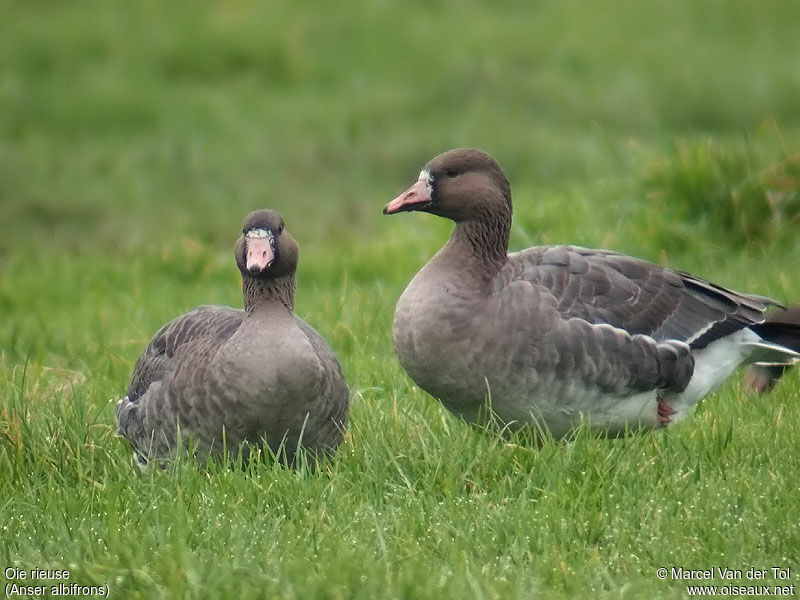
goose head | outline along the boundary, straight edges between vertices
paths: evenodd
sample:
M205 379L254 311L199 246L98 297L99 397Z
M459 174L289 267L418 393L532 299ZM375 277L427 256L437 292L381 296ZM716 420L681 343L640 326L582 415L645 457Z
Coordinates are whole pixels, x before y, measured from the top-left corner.
M251 212L243 221L242 234L235 244L235 254L238 267L244 277L270 279L293 274L297 266L299 253L297 243L285 228L284 220L278 212L268 209Z
M476 149L460 148L448 151L430 160L421 171L416 182L384 207L383 214L392 214L408 211L421 211L451 219L457 223L484 219L499 215L511 219L511 194L509 182L495 159L487 153Z

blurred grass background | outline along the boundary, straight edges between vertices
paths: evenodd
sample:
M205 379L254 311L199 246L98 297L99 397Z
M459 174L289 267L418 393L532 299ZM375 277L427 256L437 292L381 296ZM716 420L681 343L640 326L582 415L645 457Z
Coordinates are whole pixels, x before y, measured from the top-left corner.
M526 215L542 188L557 190L602 179L636 179L638 167L669 152L676 138L711 136L719 143L745 145L753 163L774 161L797 149L800 85L790 0L763 6L740 0L725 2L589 6L584 3L513 2L491 9L479 2L355 2L345 7L302 2L287 6L241 2L95 4L38 2L6 5L0 50L2 248L6 252L29 244L128 250L183 234L202 243L228 241L230 227L253 206L274 205L311 238L383 237L396 226L380 224L375 209L431 156L455 145L477 145L497 155L521 196L518 210ZM591 210L613 203L601 196Z
M382 218L381 207L409 184L429 157L454 146L476 146L495 154L512 182L515 204L512 250L539 243L568 243L617 249L686 270L731 287L796 302L800 256L800 47L795 39L800 6L792 0L757 3L746 0L654 3L382 1L268 3L202 1L189 3L3 2L0 23L0 389L0 458L7 460L6 511L45 515L41 529L7 544L5 559L30 567L79 559L85 580L151 567L147 553L128 557L127 567L106 555L131 543L131 538L81 539L72 558L45 549L44 538L66 539L53 497L43 507L35 492L47 477L76 486L75 515L89 503L98 518L117 501L85 478L122 494L139 480L128 478L125 445L111 437L113 399L121 394L137 354L160 324L197 304L241 302L231 249L244 214L267 205L280 211L301 248L297 312L319 330L339 354L352 387L354 436L337 476L364 498L360 509L386 504L399 512L397 540L407 539L401 508L381 491L379 468L368 494L357 481L378 460L394 461L405 446L423 446L422 474L473 438L406 380L391 352L390 330L394 302L411 276L446 239L450 225L422 214ZM543 594L587 594L589 577L574 576L580 562L541 566L530 557L505 584L473 571L462 589L441 573L420 583L420 597L445 590L527 597L526 578L544 581ZM149 588L134 577L122 588L139 594L220 593L200 569L198 580L176 579L166 569ZM648 563L616 562L594 593L616 597L622 581L637 577L649 594L672 593L653 579ZM734 385L701 416L685 424L683 452L703 436L715 405L751 410ZM414 596L414 561L384 566L387 594ZM762 539L755 552L776 562L797 561L797 526L782 542ZM210 569L214 549L181 537L171 542ZM265 587L278 595L298 594L285 584L309 557L298 552L297 563ZM782 401L771 404L770 423L797 405L797 377ZM302 485L308 503L320 483L284 480L287 499ZM718 559L725 540L714 540L696 551L706 561ZM303 589L313 592L339 570L322 570ZM72 462L95 454L98 467L89 476ZM743 557L763 525L741 533ZM539 550L557 551L561 538L543 537ZM624 537L624 552L642 552L642 541ZM582 555L580 532L568 544L573 557ZM678 520L653 545L670 545ZM511 521L492 525L517 542ZM758 438L750 436L741 452L757 452ZM602 496L603 470L589 470ZM783 481L762 484L782 496ZM214 495L193 479L193 493ZM502 551L487 540L482 548L489 555ZM463 529L452 538L457 546L469 538ZM88 413L71 412L77 396ZM657 447L652 461L671 460ZM785 461L800 463L795 447ZM426 446L438 435L444 448ZM684 539L676 551L696 548ZM171 554L179 571L187 563Z

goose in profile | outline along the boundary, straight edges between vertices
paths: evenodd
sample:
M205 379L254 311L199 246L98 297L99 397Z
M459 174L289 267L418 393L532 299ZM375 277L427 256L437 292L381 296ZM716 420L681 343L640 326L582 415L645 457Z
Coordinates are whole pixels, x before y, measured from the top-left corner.
M734 292L686 273L613 252L572 246L541 246L507 254L513 212L510 184L494 157L476 149L455 149L437 156L425 165L414 184L384 207L384 215L417 210L449 219L456 223L449 241L415 276L397 302L392 330L397 357L414 382L467 422L498 422L512 429L530 423L560 438L580 424L612 434L635 428L659 428L683 419L692 406L719 386L743 363L790 364L800 359L800 325L764 322L764 309L777 303L764 296Z
M332 454L342 441L349 414L349 392L338 360L318 333L293 313L298 245L285 228L283 218L273 210L260 210L247 215L235 248L235 259L242 276L244 310L220 306L199 306L161 327L137 361L125 396L115 405L120 434L130 441L142 466L152 459L167 461L180 448L192 448L199 458L222 454L224 449L233 457L241 448L246 456L251 446L260 446L264 441L282 459L293 465L299 446L310 451L310 456Z

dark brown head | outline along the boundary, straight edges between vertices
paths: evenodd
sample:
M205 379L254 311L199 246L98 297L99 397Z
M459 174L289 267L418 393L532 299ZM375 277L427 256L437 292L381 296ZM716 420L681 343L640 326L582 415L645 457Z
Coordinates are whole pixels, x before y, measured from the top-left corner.
M421 171L417 182L383 208L384 215L407 211L423 211L450 219L456 222L484 219L488 216L501 215L510 220L512 207L510 185L496 160L481 150L460 148L448 151L432 159Z
M273 210L265 209L250 213L243 222L242 233L235 246L235 253L237 264L243 276L267 279L293 274L296 270L299 255L297 243L285 229L284 221L280 214Z

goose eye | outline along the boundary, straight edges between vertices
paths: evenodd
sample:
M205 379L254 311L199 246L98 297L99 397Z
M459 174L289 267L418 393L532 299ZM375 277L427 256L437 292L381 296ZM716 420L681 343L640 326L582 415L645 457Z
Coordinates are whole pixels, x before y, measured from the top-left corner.
M453 178L457 176L458 174L459 173L455 170L450 169L452 170L446 170L446 176L449 178Z

